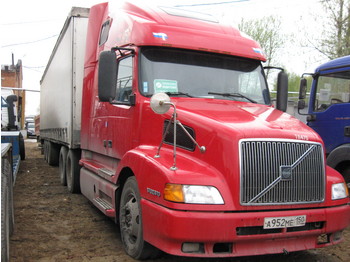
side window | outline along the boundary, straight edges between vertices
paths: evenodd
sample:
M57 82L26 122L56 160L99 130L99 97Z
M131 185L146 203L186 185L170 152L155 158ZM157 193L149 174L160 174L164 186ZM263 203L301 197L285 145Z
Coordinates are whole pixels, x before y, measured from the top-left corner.
M317 81L317 91L314 109L316 112L320 112L324 111L329 107L334 104L345 103L350 103L350 76L348 72L343 72L335 74L326 76L320 76Z
M100 46L104 44L108 39L108 35L110 27L110 22L109 20L105 22L102 26L100 34L99 44Z
M132 84L133 74L132 76L133 68L132 64L133 60L131 55L119 61L118 70L117 83L116 98L115 100L119 102L129 102L129 96L131 95L132 91Z

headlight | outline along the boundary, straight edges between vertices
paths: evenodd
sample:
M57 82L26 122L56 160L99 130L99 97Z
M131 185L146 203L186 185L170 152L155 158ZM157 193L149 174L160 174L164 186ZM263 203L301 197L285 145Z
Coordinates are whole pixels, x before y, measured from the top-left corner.
M341 199L348 197L348 189L345 183L339 183L337 184L333 184L332 187L332 200L336 200Z
M164 192L164 199L169 201L176 202L194 204L224 204L223 198L220 193L215 187L211 186L189 185L170 184L166 184Z

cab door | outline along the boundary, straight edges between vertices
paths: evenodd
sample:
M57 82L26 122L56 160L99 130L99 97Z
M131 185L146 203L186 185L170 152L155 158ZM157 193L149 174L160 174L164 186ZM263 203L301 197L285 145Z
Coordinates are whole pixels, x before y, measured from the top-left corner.
M135 107L131 102L133 91L133 80L134 57L130 54L129 56L118 58L117 72L116 96L111 102L101 102L96 96L95 103L95 109L92 124L92 134L91 134L95 141L95 151L114 158L121 159L126 152L132 148L135 134L134 121Z

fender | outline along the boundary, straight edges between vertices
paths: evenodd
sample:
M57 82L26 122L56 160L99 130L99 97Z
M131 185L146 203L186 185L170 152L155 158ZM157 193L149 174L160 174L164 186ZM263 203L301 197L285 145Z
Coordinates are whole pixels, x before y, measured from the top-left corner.
M206 185L215 186L219 191L224 199L225 204L219 207L223 211L234 209L232 196L227 184L226 180L223 174L213 167L194 157L183 152L178 152L177 157L177 165L178 169L175 171L169 169L173 164L173 151L169 148L162 148L160 158L153 158L156 154L156 148L148 146L141 146L126 153L122 159L117 171L118 175L125 167L131 169L137 180L140 192L142 198L173 209L200 210L213 210L217 211L218 207L214 205L197 205L173 203L164 200L163 195L165 184L169 183L199 185Z
M339 164L346 161L350 161L350 144L345 144L336 148L328 155L327 160L327 165L332 166L330 167L336 168L338 164Z
M327 190L326 194L325 205L328 206L334 206L334 203L336 200L339 205L343 205L350 204L349 200L347 197L346 199L334 200L331 199L332 195L332 186L333 184L342 183L344 182L344 178L343 177L338 171L333 168L329 166L326 166L326 174L327 172L326 181L326 190Z

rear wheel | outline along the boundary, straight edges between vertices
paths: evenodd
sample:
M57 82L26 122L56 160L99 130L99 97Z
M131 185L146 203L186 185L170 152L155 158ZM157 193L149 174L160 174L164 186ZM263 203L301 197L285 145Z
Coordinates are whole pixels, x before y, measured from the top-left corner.
M68 152L66 166L66 171L67 187L69 192L74 193L80 193L80 167L79 163L80 155L80 151L71 149Z
M68 151L67 147L63 146L62 146L60 150L59 159L59 169L60 181L63 186L65 186L67 185L66 172L66 163Z
M45 161L47 162L48 148L47 143L48 145L48 141L44 140L43 146L44 156Z
M158 256L159 252L156 248L144 241L143 237L143 233L142 216L140 204L140 194L138 188L137 182L135 177L129 177L125 184L121 195L120 206L119 219L121 238L124 248L127 254L135 259L145 259Z
M52 166L57 166L59 161L59 152L60 146L52 142L48 142L47 145L48 149L47 160L48 164Z

